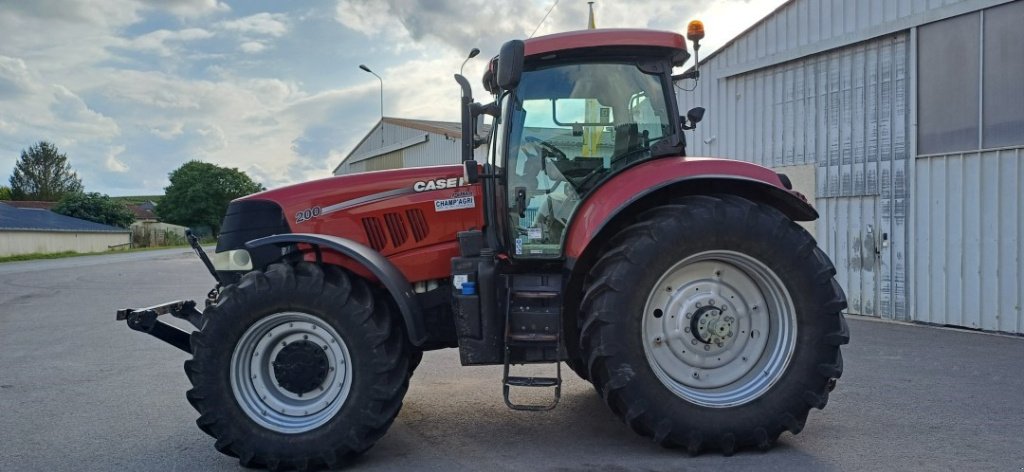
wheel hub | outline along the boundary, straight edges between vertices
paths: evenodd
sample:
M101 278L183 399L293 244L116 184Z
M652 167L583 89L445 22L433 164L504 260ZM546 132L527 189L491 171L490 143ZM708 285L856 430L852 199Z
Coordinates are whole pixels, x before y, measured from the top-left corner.
M726 305L719 307L712 305L708 305L697 310L692 316L690 326L691 331L696 339L705 344L712 344L718 347L722 347L724 343L732 339L735 334L734 329L737 319L733 316L725 314L726 309Z
M278 353L272 364L274 375L281 388L301 396L321 386L328 375L329 361L323 347L317 345L307 340L302 340L287 345Z

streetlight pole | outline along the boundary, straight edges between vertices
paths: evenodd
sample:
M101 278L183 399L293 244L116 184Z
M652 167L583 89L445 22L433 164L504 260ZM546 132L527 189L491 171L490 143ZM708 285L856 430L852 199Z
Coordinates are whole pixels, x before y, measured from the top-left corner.
M383 120L384 115L383 112L384 111L383 104L383 82L381 77L365 65L361 64L360 63L359 68L375 76L379 80L380 86L380 105L381 127L380 133L381 137L381 147L384 147Z

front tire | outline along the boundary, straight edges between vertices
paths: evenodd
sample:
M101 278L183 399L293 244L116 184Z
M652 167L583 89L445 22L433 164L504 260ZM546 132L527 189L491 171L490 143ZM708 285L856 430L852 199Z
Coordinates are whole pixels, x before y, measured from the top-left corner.
M400 322L392 315L389 301L360 280L338 268L303 262L293 265L281 263L271 265L266 271L253 271L242 277L238 284L225 288L216 304L205 311L203 328L191 337L193 356L184 366L193 387L186 396L200 414L196 424L216 439L215 447L222 453L238 458L242 466L301 470L337 467L370 448L384 434L400 410L408 386L410 354Z
M728 455L743 447L770 448L783 431L800 432L811 407L822 408L843 368L840 346L848 342L848 330L841 312L847 305L842 291L833 278L835 269L808 233L774 208L734 196L691 196L646 212L611 240L609 248L596 264L581 307L584 318L581 340L590 379L611 409L635 431L663 445L684 447L692 453L715 448Z

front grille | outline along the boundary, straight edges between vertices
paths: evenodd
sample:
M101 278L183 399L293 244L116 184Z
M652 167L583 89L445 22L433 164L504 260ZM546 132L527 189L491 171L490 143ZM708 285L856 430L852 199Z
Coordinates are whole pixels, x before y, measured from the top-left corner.
M384 218L392 243L395 248L402 246L408 238L408 233L404 222L400 214L396 213L385 213Z
M422 211L418 209L411 209L406 211L406 215L411 227L413 236L416 242L420 242L428 236L429 230L427 223Z
M367 235L368 242L373 249L379 251L385 247L387 243L387 240L381 224L378 218L374 217L368 217L366 218L362 218L362 222Z

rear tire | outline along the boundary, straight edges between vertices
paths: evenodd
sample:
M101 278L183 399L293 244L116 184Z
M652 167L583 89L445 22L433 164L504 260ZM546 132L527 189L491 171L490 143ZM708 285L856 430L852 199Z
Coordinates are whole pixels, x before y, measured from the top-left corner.
M841 312L846 306L845 296L833 277L836 270L808 233L774 208L734 196L693 196L644 212L636 222L611 239L609 248L594 266L581 308L584 323L580 338L590 378L608 406L636 432L668 447L684 447L693 454L714 448L728 455L744 447L770 448L782 432L800 433L810 408L824 408L831 388L843 369L840 345L848 343L848 330Z
M294 266L282 263L272 265L265 271L253 271L242 277L238 284L226 287L217 302L205 312L203 328L191 336L193 359L185 362L185 370L193 386L186 396L199 413L198 426L217 440L215 446L219 452L238 458L242 466L302 470L339 467L373 446L389 427L400 410L408 385L410 353L401 325L392 314L389 301L362 281L335 267L302 262Z

